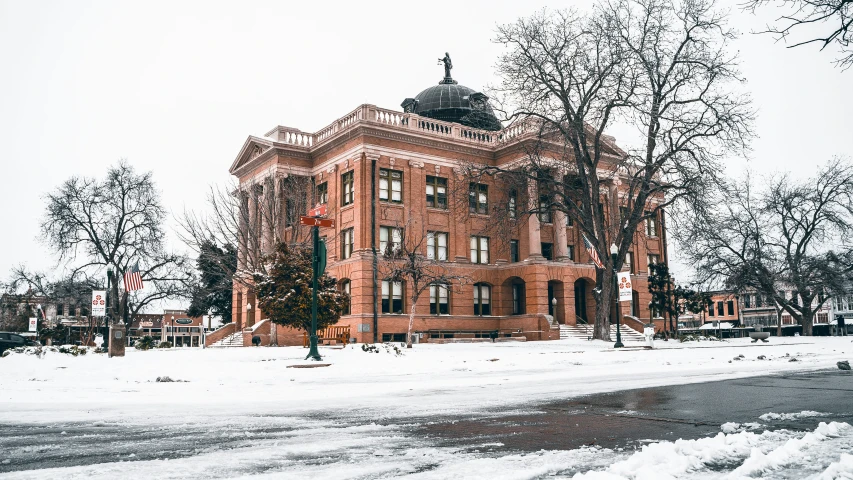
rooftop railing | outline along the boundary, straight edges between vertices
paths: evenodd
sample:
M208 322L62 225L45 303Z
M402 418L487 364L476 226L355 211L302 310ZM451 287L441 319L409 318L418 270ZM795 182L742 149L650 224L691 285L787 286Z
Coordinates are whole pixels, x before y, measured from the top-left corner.
M461 142L484 147L497 147L500 143L518 139L528 133L533 133L533 129L524 124L517 124L498 131L481 130L464 126L460 124L442 121L409 113L403 113L365 104L356 109L313 134L289 127L280 126L268 133L267 137L281 143L309 149L317 147L360 124L376 124L386 127L414 132L425 135L448 139L453 139Z

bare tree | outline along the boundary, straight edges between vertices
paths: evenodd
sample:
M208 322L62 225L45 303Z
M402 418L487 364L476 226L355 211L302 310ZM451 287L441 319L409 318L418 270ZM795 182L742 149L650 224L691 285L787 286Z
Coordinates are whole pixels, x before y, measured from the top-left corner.
M818 171L814 178L798 181L787 175L774 179L759 193L755 193L752 177L748 175L741 181L719 191L707 210L686 213L687 221L680 221L679 241L688 257L696 265L698 280L738 291L754 291L774 301L780 317L783 310L788 313L802 326L804 335L811 335L815 316L826 301L844 292L853 268L853 252L849 238L853 230L853 166L840 159L834 159ZM789 289L793 292L789 298L784 292Z
M423 223L413 221L411 215L404 225L396 227L382 254L380 270L386 279L391 282L405 287L410 303L407 336L407 348L412 348L412 336L416 307L421 295L434 288L438 300L443 293L446 300L451 287L464 285L470 281L470 276L458 271L450 271L446 266L447 257L443 258L436 247L431 252L429 247L437 245L438 239L432 232L425 231ZM437 304L436 309L442 308ZM436 310L435 314L442 313Z
M48 244L59 256L60 260L72 264L71 279L81 273L88 275L103 274L103 268L115 268L117 278L137 264L146 287L129 295L127 299L128 313L136 314L149 305L160 300L185 297L191 273L183 256L165 251L163 224L165 216L151 173L137 174L131 165L123 160L108 170L104 180L85 177L73 177L65 182L53 193L47 194L48 206L40 228ZM120 318L125 314L124 302L119 302L119 289L117 280L112 283L111 294L112 311Z
M208 209L204 212L185 211L178 221L182 228L178 235L197 255L201 263L206 264L212 274L215 270L222 277L221 288L231 289L234 283L251 289L254 285L253 275L258 274L266 275L268 264L265 259L281 241L294 245L310 241L310 229L299 224L299 216L304 215L313 204L312 200L315 196L312 178L304 176L277 176L270 170L262 179L224 186L212 186L208 194ZM227 246L236 245L239 262L234 266L232 251Z
M775 24L767 26L765 30L759 32L773 35L777 41L787 41L795 30L801 30L810 31L817 28L822 28L821 32L817 37L811 38L812 34L807 34L805 38L788 45L788 49L810 44L818 44L821 51L834 44L838 47L840 55L835 62L841 69L846 69L853 65L853 0L747 0L743 5L744 9L754 12L769 7L774 6L784 9L784 13L777 18Z
M719 158L744 149L751 136L752 111L749 97L738 90L740 80L736 55L729 53L729 43L734 36L712 1L617 0L600 3L589 16L574 11L542 12L498 28L496 42L507 48L496 66L500 82L491 92L506 120L513 123L502 139L522 143L525 159L502 167L471 167L475 175L500 172L521 177L534 184L541 195L521 207L528 216L547 211L559 211L570 217L589 239L605 267L596 269L595 299L597 303L594 338L609 339L610 304L614 271L622 267L639 225L676 201L697 201L720 169ZM623 152L604 131L616 121L628 122L642 138L636 148ZM609 244L619 247L615 266L611 260Z

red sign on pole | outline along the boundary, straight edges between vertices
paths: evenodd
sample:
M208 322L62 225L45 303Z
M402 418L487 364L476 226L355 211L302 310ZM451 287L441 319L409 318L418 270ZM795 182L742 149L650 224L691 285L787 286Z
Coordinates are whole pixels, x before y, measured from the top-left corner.
M318 217L327 215L327 204L320 204L309 210L308 216L313 217Z
M308 216L300 216L300 225L311 226L334 228L335 224L334 219L326 219L316 218Z

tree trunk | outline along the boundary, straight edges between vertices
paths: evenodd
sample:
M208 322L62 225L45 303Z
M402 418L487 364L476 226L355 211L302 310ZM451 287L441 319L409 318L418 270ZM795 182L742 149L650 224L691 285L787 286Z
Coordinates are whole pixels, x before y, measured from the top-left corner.
M610 316L612 312L613 299L612 295L613 291L613 285L614 273L605 268L598 276L600 281L597 286L600 290L600 294L595 297L597 304L593 334L593 338L600 340L611 341L610 332Z
M781 337L782 335L782 310L778 308L777 309L777 336Z
M801 323L803 336L813 336L813 328L814 314L809 308L805 308L802 317Z
M417 298L412 298L412 304L410 309L407 338L407 348L412 348L413 341L412 334Z

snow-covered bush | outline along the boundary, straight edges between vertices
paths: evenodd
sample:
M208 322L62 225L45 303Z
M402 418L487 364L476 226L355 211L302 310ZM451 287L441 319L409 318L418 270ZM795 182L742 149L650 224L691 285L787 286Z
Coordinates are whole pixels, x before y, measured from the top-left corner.
M3 357L13 354L19 354L32 355L41 358L50 353L60 353L75 356L79 356L86 355L90 349L84 346L70 345L63 345L58 347L50 346L36 346L18 347L7 350L3 352ZM97 349L93 350L98 354Z
M157 346L157 348L172 348L173 346L173 344L171 342L167 341L161 341Z

